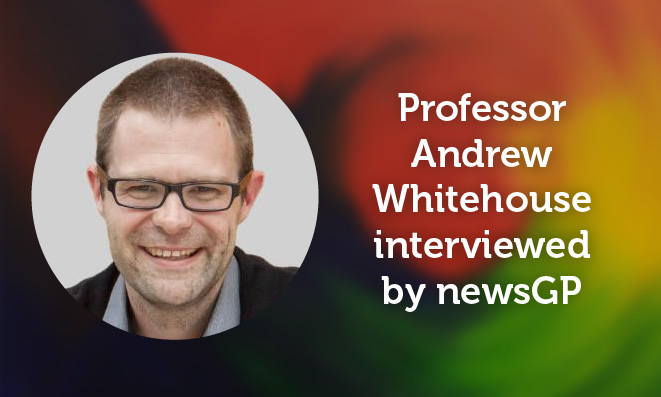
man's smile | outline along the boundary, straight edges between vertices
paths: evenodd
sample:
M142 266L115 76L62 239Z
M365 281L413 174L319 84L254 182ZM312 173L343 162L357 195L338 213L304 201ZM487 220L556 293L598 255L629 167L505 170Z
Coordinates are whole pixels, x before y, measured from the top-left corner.
M186 249L167 248L149 247L143 247L151 256L158 257L171 257L175 258L182 257L188 257L193 255L200 248Z
M161 264L165 264L169 266L176 265L185 265L190 263L196 259L202 250L200 247L196 248L185 248L163 247L147 247L141 246L140 248L150 257L156 262Z

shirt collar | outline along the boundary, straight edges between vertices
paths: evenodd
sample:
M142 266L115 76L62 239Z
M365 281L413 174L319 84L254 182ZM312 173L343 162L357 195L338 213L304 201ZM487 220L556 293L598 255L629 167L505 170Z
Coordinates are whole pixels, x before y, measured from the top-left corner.
M203 336L210 336L227 330L239 325L240 321L239 274L238 263L235 256L232 256L217 300L209 322ZM118 328L127 332L131 332L131 327L128 314L128 301L126 291L125 281L122 275L120 274L112 289L108 305L103 317L104 321Z

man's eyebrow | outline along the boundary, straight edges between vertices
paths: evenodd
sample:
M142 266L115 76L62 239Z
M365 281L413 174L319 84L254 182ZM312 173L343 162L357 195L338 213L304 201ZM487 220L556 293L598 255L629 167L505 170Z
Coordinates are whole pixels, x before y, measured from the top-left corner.
M125 173L127 174L116 175L118 176L113 176L113 178L126 179L141 179L154 180L158 180L160 179L156 178L149 174L141 174Z
M222 177L199 177L184 178L178 181L167 180L155 177L151 174L132 174L130 173L126 175L119 176L116 178L125 179L139 179L150 180L168 183L204 183L202 182L212 183L216 182L221 183L237 183L230 178Z
M233 181L229 178L222 177L218 178L218 177L213 178L201 177L197 177L193 178L187 178L185 181L180 183L190 182L194 182L198 183L203 182L216 182L229 183L233 183L236 181Z

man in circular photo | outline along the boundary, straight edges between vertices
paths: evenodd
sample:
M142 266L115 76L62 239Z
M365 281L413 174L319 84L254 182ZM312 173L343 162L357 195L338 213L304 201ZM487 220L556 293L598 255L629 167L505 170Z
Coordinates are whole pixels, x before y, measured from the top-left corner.
M238 226L248 217L264 183L264 173L253 168L253 146L250 119L244 103L230 83L217 71L197 61L179 58L166 58L151 62L129 75L107 96L100 109L97 130L96 163L87 169L87 176L98 211L106 223L110 249L113 262L108 268L68 289L71 295L86 308L117 328L147 337L163 339L189 339L215 334L233 327L250 318L270 303L292 278L297 268L273 266L260 257L247 254L235 245Z

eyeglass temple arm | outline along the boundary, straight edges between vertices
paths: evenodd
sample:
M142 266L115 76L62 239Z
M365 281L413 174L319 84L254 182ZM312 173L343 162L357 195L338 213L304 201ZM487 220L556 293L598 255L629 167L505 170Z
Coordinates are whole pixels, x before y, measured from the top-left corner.
M98 176L101 183L107 185L109 177L108 176L101 166L97 164L96 167ZM103 191L103 187L102 185L102 189Z
M243 194L243 193L246 189L251 179L253 171L251 170L243 177L239 183L239 194Z

